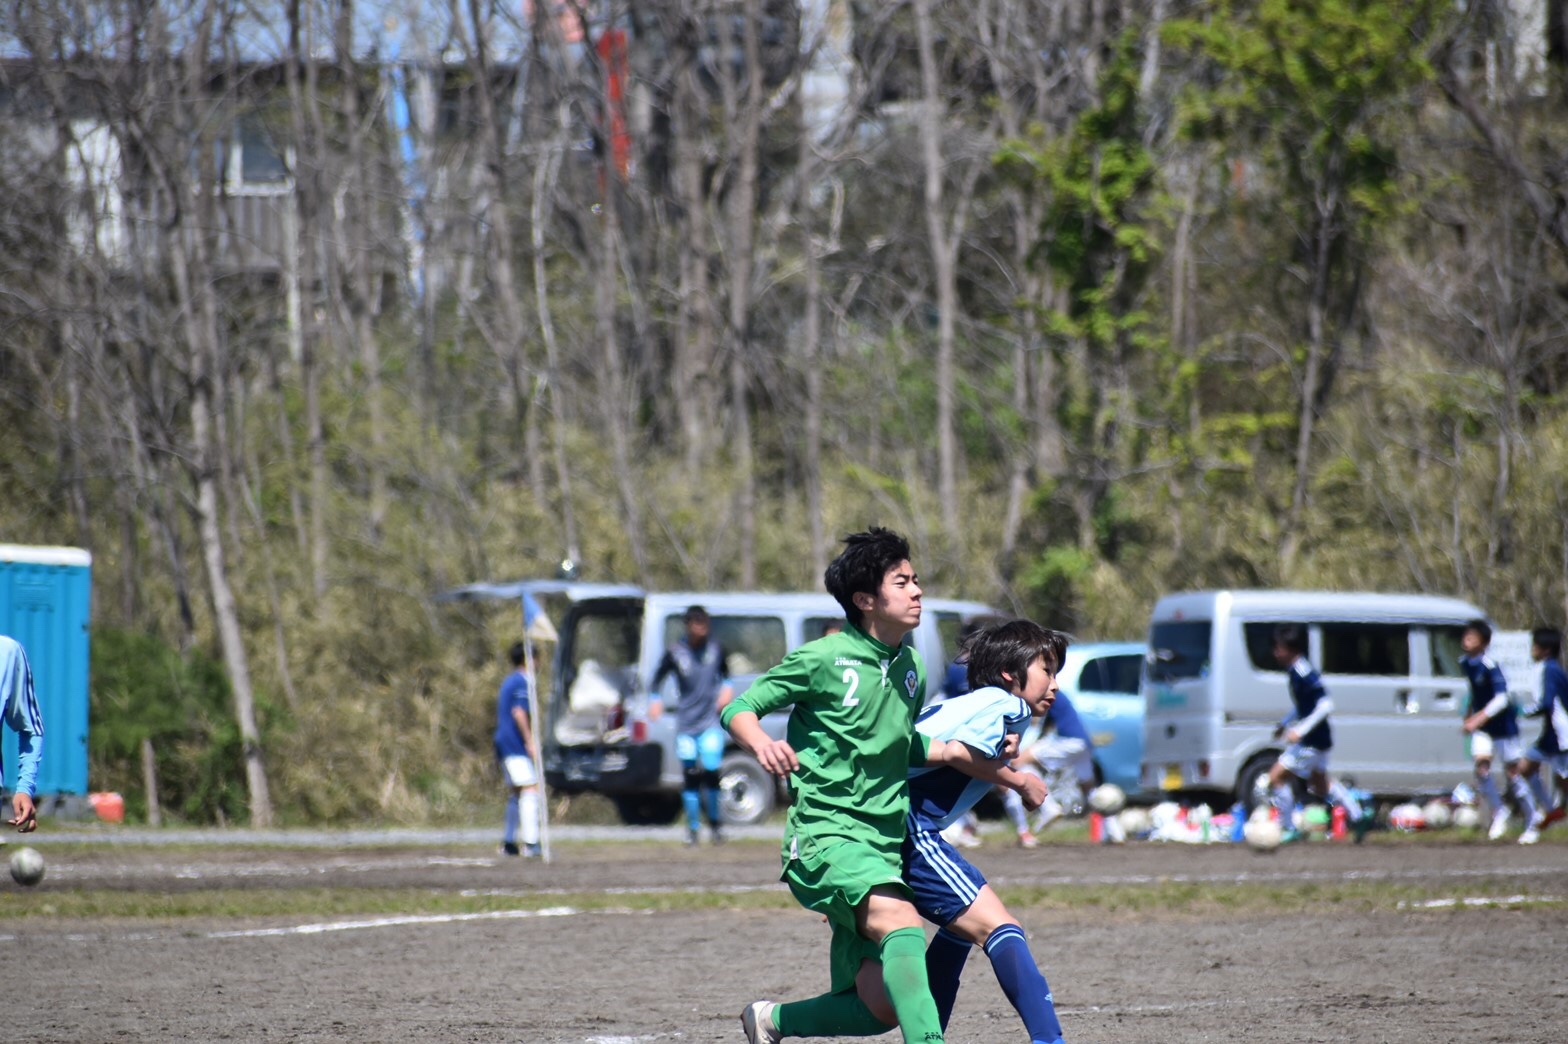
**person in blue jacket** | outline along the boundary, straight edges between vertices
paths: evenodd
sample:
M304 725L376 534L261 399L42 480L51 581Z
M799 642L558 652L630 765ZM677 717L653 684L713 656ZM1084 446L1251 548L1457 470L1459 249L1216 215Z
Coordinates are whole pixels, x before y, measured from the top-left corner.
M43 746L43 722L35 691L33 675L25 650L18 641L0 634L0 727L8 727L16 734L18 743L18 777L12 790L11 801L13 816L6 821L24 833L36 830L36 784ZM3 767L0 767L0 788L4 788Z

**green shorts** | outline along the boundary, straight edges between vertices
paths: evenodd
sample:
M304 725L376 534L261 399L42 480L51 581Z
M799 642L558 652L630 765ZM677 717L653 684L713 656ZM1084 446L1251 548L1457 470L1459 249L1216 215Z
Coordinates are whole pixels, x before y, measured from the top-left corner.
M856 976L864 959L880 960L880 946L861 935L856 924L856 911L874 887L890 885L912 900L912 894L902 879L902 862L896 852L890 855L866 843L836 838L821 846L799 837L786 839L784 870L781 876L801 906L826 915L832 928L830 965L831 993L854 989ZM791 844L796 850L791 858Z

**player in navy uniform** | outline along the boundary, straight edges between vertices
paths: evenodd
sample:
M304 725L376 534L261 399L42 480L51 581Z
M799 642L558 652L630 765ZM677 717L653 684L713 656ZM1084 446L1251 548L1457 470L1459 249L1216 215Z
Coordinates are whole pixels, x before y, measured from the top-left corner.
M1524 752L1517 721L1517 712L1508 695L1506 681L1499 665L1487 653L1492 635L1491 626L1483 618L1467 621L1460 641L1464 656L1459 661L1470 683L1470 700L1463 728L1470 738L1476 783L1493 811L1488 837L1495 841L1506 832L1510 814L1492 772L1494 765L1502 765L1509 780L1511 792L1519 803L1527 825L1534 820L1536 809L1533 795L1520 774L1520 761Z
M1536 811L1519 840L1521 844L1532 844L1539 840L1539 829L1563 816L1563 808L1551 808L1549 782L1539 774L1540 767L1546 765L1564 787L1568 787L1568 676L1560 662L1562 635L1557 629L1542 627L1532 631L1532 658L1542 664L1542 690L1540 700L1526 716L1542 718L1542 731L1536 743L1529 748L1520 763L1520 770L1536 801Z
M722 843L719 804L719 773L725 745L725 733L720 723L720 712L731 700L734 692L729 684L725 653L717 641L711 638L711 618L703 606L689 606L684 615L685 635L668 647L652 678L651 687L655 690L650 700L650 719L656 720L664 710L657 689L666 676L673 675L678 683L679 701L675 709L677 726L676 750L683 767L682 797L688 824L688 845L696 846L699 836L699 810L708 819L714 844Z
M1286 670L1293 707L1275 730L1276 738L1283 736L1288 745L1270 771L1269 779L1284 841L1299 839L1294 823L1296 800L1292 776L1307 783L1314 792L1324 795L1344 808L1358 844L1371 824L1365 809L1347 787L1328 776L1328 762L1333 740L1329 717L1334 707L1320 676L1306 656L1307 644L1305 629L1296 623L1276 626L1273 636L1273 654L1278 664Z
M513 668L500 687L497 699L497 721L493 736L495 755L508 785L508 795L501 852L506 856L540 856L540 807L537 746L532 730L530 695L525 667L526 649L522 641L512 644L509 655ZM517 846L520 827L523 846Z
M903 850L905 879L914 894L916 910L940 929L926 951L931 990L944 1030L951 1014L963 968L973 945L982 945L1004 991L1024 1021L1032 1044L1060 1044L1062 1033L1048 984L1036 963L1019 924L975 868L940 833L967 812L995 784L1022 792L1024 803L1037 808L1045 796L1044 782L1034 773L1004 766L991 781L949 766L925 767L910 771L908 831ZM1065 636L1026 620L1014 620L986 628L970 636L966 644L968 684L973 691L924 708L915 730L936 740L962 742L989 761L1006 758L1006 750L1036 714L1046 713L1057 692L1056 674L1068 641Z

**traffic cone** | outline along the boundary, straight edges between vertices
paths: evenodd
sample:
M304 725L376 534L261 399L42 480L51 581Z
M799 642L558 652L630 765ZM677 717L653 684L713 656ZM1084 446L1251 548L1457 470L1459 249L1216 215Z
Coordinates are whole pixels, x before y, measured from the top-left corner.
M1098 843L1104 841L1104 832L1103 817L1099 812L1091 811L1089 815L1089 837L1092 842Z

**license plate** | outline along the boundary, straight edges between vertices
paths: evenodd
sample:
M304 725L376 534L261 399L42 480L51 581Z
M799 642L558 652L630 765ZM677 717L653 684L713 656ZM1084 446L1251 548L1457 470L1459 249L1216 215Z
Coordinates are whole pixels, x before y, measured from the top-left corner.
M1182 773L1179 765L1167 765L1165 771L1161 787L1166 790L1176 790L1181 788L1183 784Z

